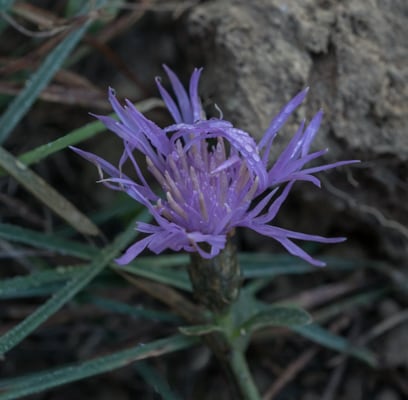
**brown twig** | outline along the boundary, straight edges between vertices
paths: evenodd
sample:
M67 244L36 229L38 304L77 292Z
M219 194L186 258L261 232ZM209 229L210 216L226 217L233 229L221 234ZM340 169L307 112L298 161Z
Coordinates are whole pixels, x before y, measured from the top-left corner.
M314 346L314 347L304 352L287 367L282 373L279 377L270 387L265 393L262 398L262 400L270 400L274 399L279 392L290 382L294 379L299 372L312 360L319 350L318 346Z
M293 380L302 369L314 358L321 348L317 346L313 346L312 348L304 352L297 358L286 368L284 370L278 378L270 387L265 393L261 400L270 400L274 399L279 392L289 383ZM329 328L330 331L335 333L344 327L345 319L342 317L332 323Z
M43 90L39 96L40 99L46 101L61 104L80 106L87 108L97 108L106 111L110 111L111 107L106 99L105 94L98 90L92 90L84 88L72 87L68 87L56 84L50 84L47 88ZM21 87L7 82L0 82L0 93L6 94L17 95L22 88Z

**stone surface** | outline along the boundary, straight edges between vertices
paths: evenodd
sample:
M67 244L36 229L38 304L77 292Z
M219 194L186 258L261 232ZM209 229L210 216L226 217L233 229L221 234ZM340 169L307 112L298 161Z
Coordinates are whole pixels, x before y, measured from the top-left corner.
M331 222L342 209L350 231L357 230L364 235L375 256L385 250L394 257L406 255L408 234L408 182L407 178L408 144L408 85L408 53L406 42L408 35L408 2L401 0L369 0L364 2L324 0L305 0L300 2L276 0L220 0L206 2L192 9L185 20L189 39L189 58L196 64L206 65L202 87L206 104L217 102L226 117L259 139L274 116L286 101L307 85L311 87L307 102L296 114L276 142L276 151L287 142L302 117L310 118L321 106L325 112L325 119L315 143L316 148L330 147L326 161L355 158L364 160L359 166L332 173L325 191L308 191L304 185L295 193L306 202L301 220L306 227L312 222L309 207L323 206ZM212 107L209 112L217 114Z

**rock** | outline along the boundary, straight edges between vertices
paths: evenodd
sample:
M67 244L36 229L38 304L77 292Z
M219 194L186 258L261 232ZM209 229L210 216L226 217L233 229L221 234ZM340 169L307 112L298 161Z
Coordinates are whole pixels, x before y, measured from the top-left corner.
M317 222L307 215L312 204L324 207L328 221L339 222L338 211L347 210L344 215L349 229L367 233L368 251L374 256L385 250L394 257L403 257L408 247L408 187L407 183L408 139L408 85L404 84L408 78L408 49L406 45L408 3L401 0L371 0L364 2L324 0L307 0L300 2L277 0L218 0L205 2L191 10L186 19L186 29L190 39L189 56L197 64L205 64L203 86L204 98L219 105L227 118L259 139L273 117L288 100L304 87L311 87L306 105L298 110L288 126L276 140L275 152L282 148L294 132L295 127L305 115L308 119L321 107L325 112L324 122L315 143L316 148L330 148L325 161L360 158L364 163L352 168L342 168L340 173L332 173L327 188L333 194L328 202L328 191L309 191L301 184L296 195L307 201L303 208L301 219L306 227Z

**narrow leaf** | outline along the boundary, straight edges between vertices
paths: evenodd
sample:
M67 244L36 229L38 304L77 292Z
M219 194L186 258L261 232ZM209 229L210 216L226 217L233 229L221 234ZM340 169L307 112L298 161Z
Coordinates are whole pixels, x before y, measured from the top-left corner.
M259 329L272 326L289 327L301 326L310 323L312 319L310 315L304 310L296 307L276 306L272 306L261 311L245 322L238 328L238 332L253 332Z
M0 12L4 12L9 10L12 7L15 0L0 0Z
M11 241L13 241L56 252L61 254L74 256L85 259L89 259L96 255L98 251L96 248L73 241L60 238L58 236L46 234L25 228L9 224L0 224L0 238Z
M126 230L115 239L113 243L102 250L93 260L89 266L89 268L85 268L52 297L29 316L9 331L0 337L0 357L14 347L51 316L61 308L81 290L111 262L117 256L120 251L130 243L136 237L138 232L134 228L133 220ZM139 215L139 220L149 221L150 216L146 211L141 215Z
M213 324L204 324L206 325L185 326L180 327L178 328L181 333L187 336L202 336L210 333L217 332L222 332L222 328L220 326Z
M46 287L55 283L63 282L73 277L82 271L82 267L59 267L53 270L37 271L25 276L19 276L12 278L0 280L0 298L9 298L18 296L22 293L30 292L34 289Z
M84 24L74 31L69 34L46 58L42 64L34 74L29 79L26 86L10 104L6 111L0 119L0 144L4 141L16 126L33 104L40 93L47 85L76 45L80 40L92 22L89 18Z
M148 266L142 262L140 266L136 260L133 265L119 266L112 267L121 271L125 271L134 275L145 278L153 280L157 282L172 286L185 291L191 291L192 289L188 276L185 270L178 270L166 268L158 267L160 268L154 267L154 261L152 256L153 265Z
M163 400L180 400L182 399L173 392L168 384L165 380L155 369L151 367L145 362L141 361L135 364L135 369L144 380L147 383L161 396Z
M0 394L0 400L11 400L36 393L68 383L76 381L124 367L136 361L149 358L154 357L188 348L196 343L195 338L190 338L180 335L176 335L171 337L157 340L147 344L141 344L135 347L74 365L34 374L29 376L25 379L17 378L15 384L9 380L5 393Z
M106 130L106 126L99 121L94 121L83 126L51 142L47 143L25 153L18 157L18 160L23 164L27 166L36 163L49 156L72 145L75 145L100 133ZM148 111L163 104L161 100L154 98L135 103L135 106L139 111L144 112ZM5 170L0 170L0 176L5 174ZM110 116L115 117L114 113Z
M260 253L256 254L240 253L239 258L242 267L242 271L245 278L254 278L273 277L281 275L301 274L308 273L314 273L321 270L314 267L301 260L286 254L264 254ZM327 263L325 270L352 270L366 267L372 265L372 261L362 260L352 260L335 257L321 257L321 259Z
M146 319L154 321L173 322L179 322L180 318L169 312L159 311L146 308L142 306L136 306L109 299L99 297L95 297L91 296L87 301L97 306L110 311L122 314L138 319Z
M139 257L133 262L126 266L119 266L114 263L110 264L111 268L120 271L125 271L134 275L142 277L173 286L182 290L191 291L191 285L186 274L185 270L181 270L170 268L173 267L186 265L189 261L188 255L184 254L177 254L156 256ZM13 225L0 223L0 238L54 251L60 254L73 256L88 260L95 256L98 252L98 249L78 242L60 238L54 235L50 235Z
M291 327L292 330L309 339L319 344L331 349L336 350L344 354L347 354L363 361L371 366L376 366L378 362L375 355L369 350L363 347L355 346L346 339L333 333L322 327L316 324L309 324L311 325Z
M65 220L79 232L85 234L92 235L96 235L100 233L98 227L86 216L79 211L75 206L62 196L43 179L16 159L7 151L0 147L0 165L21 184L24 188L30 192L39 200L46 205L58 215Z

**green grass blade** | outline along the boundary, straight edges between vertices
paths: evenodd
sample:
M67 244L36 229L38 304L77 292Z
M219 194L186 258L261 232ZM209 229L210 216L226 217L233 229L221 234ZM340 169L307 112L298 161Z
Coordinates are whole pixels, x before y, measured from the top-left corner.
M134 228L134 222L132 222L125 231L116 238L113 243L109 245L98 254L89 265L89 268L85 268L71 280L66 283L66 285L28 317L9 331L0 337L0 356L14 347L39 326L62 307L90 282L96 276L117 256L121 250L125 247L138 235ZM147 222L150 217L146 210L142 215L139 216L139 220Z
M49 288L50 285L63 282L72 278L81 272L83 268L90 268L88 267L58 267L52 270L38 271L25 276L19 276L7 279L0 280L0 298L4 299L9 298L25 296L35 292L36 289L40 289L44 287Z
M16 159L7 151L0 147L0 165L21 184L24 188L30 192L39 200L46 205L58 215L66 221L79 232L84 234L93 235L99 234L99 229L87 216L82 213L70 202L53 188L43 179Z
M27 376L25 380L18 378L13 386L13 380L8 380L8 385L5 392L0 395L0 400L11 400L36 393L65 384L86 378L124 367L139 360L154 357L188 348L197 343L197 340L181 335L176 335L171 337L154 341L150 343L114 353L78 364L35 374Z
M316 324L312 324L308 325L300 326L290 328L290 329L315 342L326 347L354 357L372 366L376 366L378 362L374 353L364 347L356 346L351 343L346 339L333 333L326 329Z
M25 87L11 103L0 119L0 144L4 141L16 126L33 104L41 92L47 85L61 66L76 45L85 33L93 21L89 18L84 24L70 34L56 46L52 52L46 57L44 61L35 73L30 78Z
M163 400L181 400L181 398L173 392L168 384L165 380L155 369L151 367L145 362L139 362L135 364L135 369L144 380L147 383L161 396Z
M73 256L85 259L90 259L98 253L98 249L92 247L78 242L60 238L55 235L46 234L25 228L9 224L0 224L0 238L6 240L13 241L56 252L60 254Z
M117 301L100 297L89 296L86 301L97 306L104 309L117 313L124 314L136 319L145 319L154 321L171 322L180 322L180 318L171 313L167 312L154 310L146 308L142 306L131 305Z
M36 163L49 156L72 145L75 145L100 133L106 130L105 125L98 121L94 121L83 126L51 142L47 143L25 153L18 157L18 160L23 164L27 166ZM135 105L138 110L142 112L148 111L163 104L161 100L153 98L136 103ZM5 171L0 169L0 176L5 175ZM114 113L109 116L115 117Z
M156 256L139 257L133 262L126 266L119 266L113 263L109 266L119 271L125 271L137 276L142 277L173 286L182 290L191 291L191 285L185 270L178 270L170 267L187 265L190 257L186 254L179 254ZM96 255L99 250L87 245L58 237L58 236L45 234L28 229L8 224L0 224L0 238L54 251L60 254L75 256L86 260L90 259Z
M9 10L12 7L15 0L0 0L0 12L4 12Z
M259 254L252 254L242 253L238 256L242 267L242 272L245 278L256 278L273 277L281 275L297 274L312 273L320 270L292 256L284 254L275 255L258 253ZM367 267L372 261L351 260L332 257L321 257L321 259L327 263L327 267L324 269L335 270L352 270L365 267Z
M158 267L148 266L144 263L138 264L137 261L131 265L123 266L117 266L113 268L130 273L137 276L153 280L160 283L168 285L187 291L191 291L192 289L187 273L184 269L179 271L173 269ZM154 260L152 256L153 262L154 265Z

